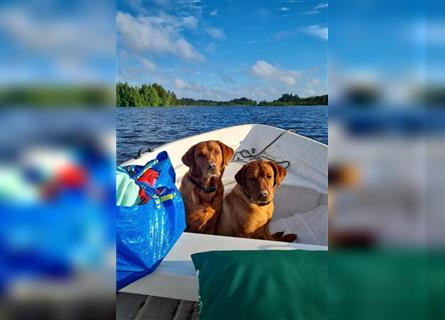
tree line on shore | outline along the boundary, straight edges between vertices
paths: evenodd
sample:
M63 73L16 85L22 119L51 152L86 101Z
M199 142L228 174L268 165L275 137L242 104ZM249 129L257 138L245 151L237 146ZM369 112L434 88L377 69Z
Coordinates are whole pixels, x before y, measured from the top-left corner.
M156 83L150 85L146 84L139 86L132 86L127 83L122 83L118 82L116 86L116 105L119 107L148 107L152 106L156 107L161 106L228 106L235 105L258 106L279 106L302 105L328 105L328 95L306 97L302 98L295 94L284 94L278 99L271 101L264 100L259 102L245 97L224 101L218 101L201 99L183 98L177 98L174 92L165 89L160 85Z

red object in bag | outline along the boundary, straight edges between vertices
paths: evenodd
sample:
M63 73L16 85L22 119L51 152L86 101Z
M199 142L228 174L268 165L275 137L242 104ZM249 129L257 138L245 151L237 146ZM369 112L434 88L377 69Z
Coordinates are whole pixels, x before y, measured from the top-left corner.
M156 181L159 176L159 172L156 171L151 169L147 169L144 173L138 180L138 181L147 183L148 184L151 186L154 186Z
M154 186L158 177L159 177L159 172L156 171L151 169L147 169L144 173L137 181L146 183L151 186ZM151 198L150 196L146 194L143 188L142 187L139 191L139 196L141 200L141 204L144 204L148 202Z

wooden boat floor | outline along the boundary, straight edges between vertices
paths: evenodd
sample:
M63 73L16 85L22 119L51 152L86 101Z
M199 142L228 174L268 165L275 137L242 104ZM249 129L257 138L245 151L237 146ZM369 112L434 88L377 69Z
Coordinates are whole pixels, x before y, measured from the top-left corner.
M195 302L142 295L125 293L119 292L116 297L116 319L119 320L182 320L199 320L199 315L198 302Z

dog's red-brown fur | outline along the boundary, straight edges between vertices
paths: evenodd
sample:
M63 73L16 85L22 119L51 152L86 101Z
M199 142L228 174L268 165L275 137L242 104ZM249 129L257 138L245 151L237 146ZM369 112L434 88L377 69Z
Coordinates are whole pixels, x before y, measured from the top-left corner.
M182 158L182 162L190 169L184 176L181 182L180 191L184 201L186 212L186 220L187 226L186 231L210 234L215 234L217 222L222 211L223 198L224 194L224 187L221 180L225 168L233 156L234 150L223 143L219 141L210 140L198 143L190 148Z
M219 220L217 228L217 234L221 235L260 239L292 242L298 237L294 234L290 234L283 236L282 232L271 235L269 229L269 224L273 216L274 206L273 200L274 196L274 187L279 187L287 172L286 169L272 161L257 160L244 165L237 173L235 177L237 184L224 200L223 208L223 212Z

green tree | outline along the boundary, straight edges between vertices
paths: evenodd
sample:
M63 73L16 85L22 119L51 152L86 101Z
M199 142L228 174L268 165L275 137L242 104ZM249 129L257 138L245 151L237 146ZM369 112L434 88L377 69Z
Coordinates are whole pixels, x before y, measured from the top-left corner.
M157 93L157 94L159 97L160 101L159 105L163 106L167 106L171 104L169 104L169 99L167 91L160 85L156 83L152 84L152 86Z
M130 88L129 101L129 105L132 106L139 107L143 106L142 98L141 97L137 88L136 87L132 87Z
M116 87L117 100L116 98L117 107L118 106L123 107L127 107L131 106L130 101L130 97L131 93L130 86L126 83L118 83Z
M152 85L149 85L143 84L139 90L139 93L141 97L142 103L145 106L157 106L161 105L161 99L158 94L156 90Z

